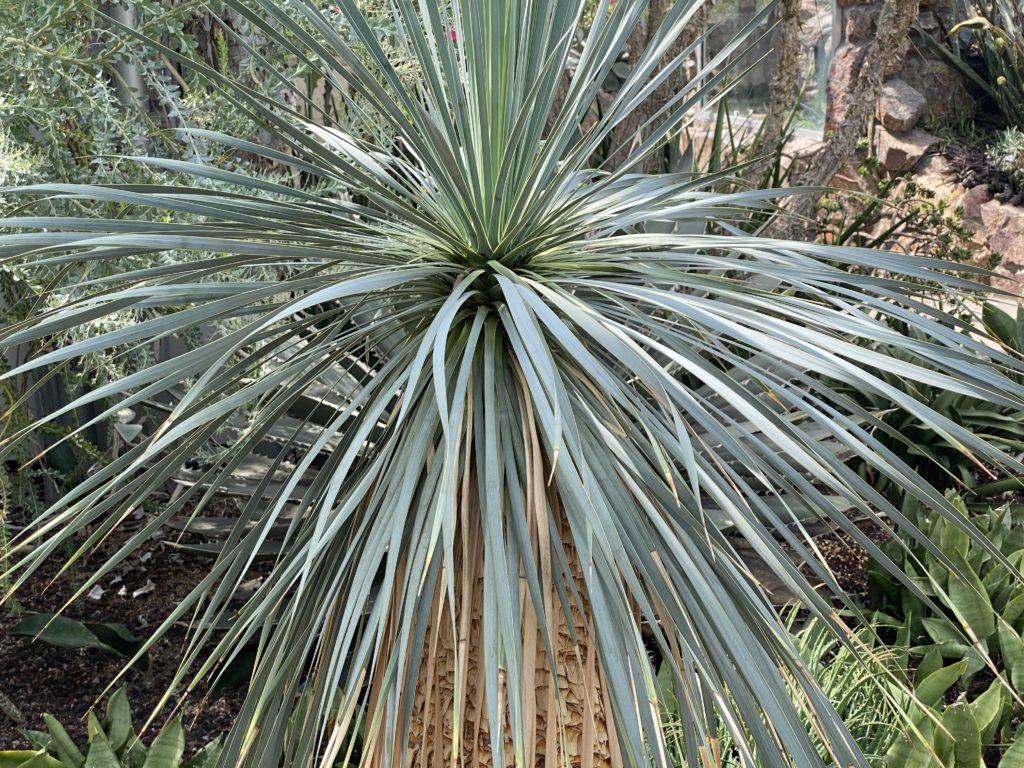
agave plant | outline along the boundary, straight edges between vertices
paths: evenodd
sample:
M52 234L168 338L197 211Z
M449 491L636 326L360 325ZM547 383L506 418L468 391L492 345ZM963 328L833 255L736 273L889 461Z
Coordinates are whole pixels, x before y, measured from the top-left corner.
M221 765L486 765L665 765L668 759L659 715L667 695L677 703L688 766L714 765L721 726L734 736L743 764L820 766L820 744L838 765L865 765L858 747L800 659L768 597L733 546L742 538L824 625L842 633L833 605L810 585L819 579L848 603L815 551L806 520L824 521L848 532L884 563L890 563L850 521L855 514L913 527L843 460L858 457L971 534L945 500L872 436L873 417L824 381L840 381L883 394L967 453L1006 466L1000 452L869 371L883 371L944 389L1019 407L1023 391L1002 373L1016 362L967 335L920 296L927 283L955 293L973 286L933 262L878 252L765 239L740 233L730 221L777 192L704 192L708 178L638 171L728 74L722 67L771 7L648 121L608 172L590 161L599 146L697 47L666 56L702 2L677 0L598 120L588 117L598 89L646 11L644 0L603 0L578 45L582 0L392 0L396 38L420 75L401 79L353 3L338 4L347 33L314 0L226 0L227 6L343 92L359 96L359 136L317 125L207 68L202 72L277 136L276 149L208 133L228 149L255 153L348 192L331 197L214 167L142 158L197 177L195 187L39 186L2 190L12 196L66 195L121 204L128 216L85 219L22 216L1 221L1 257L27 272L132 255L152 263L80 285L76 301L39 301L32 317L1 331L7 346L63 337L83 321L127 308L150 309L151 320L44 350L8 376L68 365L82 355L232 322L186 353L94 389L63 410L103 402L105 419L169 391L178 394L162 424L55 504L15 543L10 567L16 588L67 541L78 560L243 412L248 420L224 460L200 467L188 490L166 505L81 587L86 590L164 524L201 511L271 436L286 447L266 463L207 574L153 636L188 616L192 643L176 682L193 684L254 646L256 660L247 697L221 756ZM273 544L273 570L239 610L231 600L252 562ZM656 677L647 647L655 647L672 673ZM896 317L919 334L902 337L885 321ZM811 580L793 565L791 552L806 561Z

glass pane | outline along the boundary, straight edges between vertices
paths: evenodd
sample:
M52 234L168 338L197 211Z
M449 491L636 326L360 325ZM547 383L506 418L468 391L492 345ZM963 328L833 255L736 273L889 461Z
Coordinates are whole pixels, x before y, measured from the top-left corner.
M801 0L799 12L800 20L798 66L791 76L795 78L800 95L796 127L821 133L825 124L826 83L833 50L833 30L838 13L833 0ZM763 21L738 54L731 57L729 75L731 89L727 98L730 112L737 117L757 120L763 117L768 107L770 85L778 65L781 36L777 9ZM710 15L711 28L703 53L706 61L711 62L768 4L768 0L717 0Z

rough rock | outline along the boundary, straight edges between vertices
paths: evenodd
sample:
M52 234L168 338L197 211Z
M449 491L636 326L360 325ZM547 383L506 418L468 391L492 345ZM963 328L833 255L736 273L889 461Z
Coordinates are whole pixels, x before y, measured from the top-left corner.
M884 124L891 131L904 131L920 126L933 131L936 126L966 119L975 109L964 78L939 57L931 53L927 38L942 40L946 29L950 26L953 0L921 0L921 12L918 25L904 43L903 56L895 56L891 68L882 75L884 80L897 78L915 91L897 94L892 106L881 110L886 117ZM858 81L867 49L875 38L882 0L836 0L842 11L841 43L835 53L827 88L826 131L834 130L842 124L848 111L850 96Z
M1023 266L1011 262L1008 264L1004 262L993 269L993 275L989 281L990 287L995 291L1004 291L1008 293L1021 295L1022 291L1022 279L1024 279L1022 272Z
M916 52L910 52L900 73L900 78L924 97L926 104L921 117L925 126L953 122L961 119L974 111L974 102L967 90L961 77L947 65L940 61L922 56Z
M921 31L933 36L941 34L941 20L938 13L932 11L930 12L922 12L919 19L918 26Z
M892 172L901 172L913 169L929 149L938 144L939 138L920 130L913 130L903 134L896 135L888 131L883 127L878 127L876 141L876 151L881 164L888 170Z
M954 176L951 172L952 168L948 159L940 153L931 153L924 156L914 168L915 178L918 184L931 190L944 199L951 202L957 199L963 193L964 188L958 184Z
M784 146L782 151L784 162L783 167L788 167L789 171L787 180L791 186L796 185L801 176L806 173L814 157L824 148L824 142L815 137L797 134L791 137Z
M966 224L982 224L982 206L992 200L992 194L989 190L987 185L981 184L966 190L956 201L953 206L963 209L963 219Z
M900 49L899 54L894 57L890 57L883 72L883 79L887 80L894 77L900 73L903 67L911 46L911 39L907 37L900 41L898 45Z
M868 42L872 39L879 15L878 8L856 7L848 10L845 15L845 37L850 43L857 44Z
M860 162L852 162L845 165L832 180L830 186L841 190L876 195L879 191L879 185L876 176L870 173L866 175L859 173Z
M999 253L1003 257L998 272L1007 276L1018 280L1024 276L1024 208L992 200L980 206L982 223L989 250L993 253ZM1009 289L1019 292L1022 286L1011 279Z
M894 78L883 85L878 108L878 115L884 127L890 131L899 133L908 131L916 127L927 105L927 101L923 95L903 80L899 78Z

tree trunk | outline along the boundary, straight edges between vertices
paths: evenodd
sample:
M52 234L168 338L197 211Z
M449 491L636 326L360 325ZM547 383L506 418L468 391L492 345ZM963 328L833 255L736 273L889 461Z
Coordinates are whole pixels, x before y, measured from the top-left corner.
M869 120L874 113L886 74L900 68L906 51L905 44L912 25L919 15L920 0L886 0L877 25L877 33L868 50L845 117L800 179L797 186L818 187L827 186L853 154ZM772 237L799 238L804 235L808 220L814 213L819 197L813 193L791 198L786 210L789 215L778 216L766 227L764 234Z
M122 103L128 111L145 115L148 110L147 88L139 63L132 60L118 60L114 66L117 93ZM134 29L138 28L138 17L137 10L129 4L111 3L110 17L127 28ZM146 153L147 137L143 134L133 137L134 150L141 154Z
M445 589L437 590L432 625L439 631L429 640L416 691L406 767L463 765L472 768L494 768L481 655L483 651L483 564L478 557L484 546L477 526L463 554L457 599L463 601L454 615L459 637L454 637ZM557 638L556 654L557 684L553 680L532 604L523 584L520 598L523 609L522 657L523 661L524 723L534 723L532 732L527 724L524 765L530 768L609 768L622 762L612 760L614 747L603 690L603 677L595 649L589 641L591 631L585 616L573 608L570 613L578 643L574 643L556 591L548 578L545 612L558 626L548 634ZM504 767L517 765L510 732L509 710L504 697ZM584 594L582 575L577 562L571 562L578 593ZM540 553L546 533L535 528L534 533ZM455 726L455 702L460 702L462 727ZM454 733L459 730L458 752L453 763ZM569 538L568 528L563 524L563 543ZM574 554L569 545L565 553Z
M610 144L613 155L603 166L610 171L616 169L628 158L630 147L641 144L645 137L641 127L678 91L685 70L681 68L660 86L612 132ZM632 56L638 57L646 48L663 23L672 3L667 0L650 0L649 6L643 19L632 33L627 44ZM696 12L690 24L673 43L664 59L664 63L670 62L704 33L712 4L712 0L706 0ZM654 173L660 171L656 153L652 153L644 162L643 172Z
M503 683L501 689L504 751L503 764L493 761L483 664L483 537L478 506L463 511L456 535L454 590L456 606L451 610L444 573L432 597L431 615L413 701L411 725L407 741L406 768L434 767L503 768L517 764L510 732L510 713ZM537 617L524 579L520 579L522 680L525 745L522 765L528 768L610 768L622 765L604 691L603 674L584 605L582 612L573 606L566 617L554 584L565 577L551 556L547 513L531 514L529 530L544 592L544 613L548 618L547 636L555 638L556 675L552 677ZM585 596L583 576L564 517L558 529L578 596ZM374 758L373 768L386 768L381 734L363 747ZM383 704L379 677L371 685L370 701ZM403 745L394 744L396 756Z
M769 165L774 159L775 151L786 139L787 119L797 103L801 85L799 72L800 46L800 0L782 0L780 7L780 16L777 32L779 42L779 56L771 82L767 114L748 156L759 159L745 173L746 177L754 181L764 179L769 169Z

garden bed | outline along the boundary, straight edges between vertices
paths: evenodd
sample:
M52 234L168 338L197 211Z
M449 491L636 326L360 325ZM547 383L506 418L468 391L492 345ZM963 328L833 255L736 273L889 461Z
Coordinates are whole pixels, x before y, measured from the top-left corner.
M6 631L23 618L24 613L57 611L73 595L74 585L120 548L133 531L129 528L118 530L96 553L66 574L58 577L59 565L56 557L36 574L19 594L21 614L5 608L0 618L0 665L6 670L1 690L27 719L22 725L0 714L0 748L24 748L28 746L20 728L43 729L42 713L54 715L78 743L86 741L86 714L92 706L103 702L109 683L122 670L122 662L93 649L71 649L55 647L33 639L8 636ZM146 637L196 585L209 566L209 560L179 550L162 538L152 541L125 561L112 576L101 583L104 591L96 600L86 596L73 603L65 612L68 617L84 621L124 624L135 636ZM137 726L160 701L182 658L186 636L184 627L176 627L152 649L150 671L130 670L125 677ZM210 693L203 688L184 701L182 711L190 752L229 730L245 694L244 687ZM862 602L867 600L867 553L846 534L827 533L815 540L842 588ZM879 544L888 538L883 530L868 520L858 526ZM781 603L786 601L782 593L772 595Z
M93 649L58 648L41 641L7 635L7 631L23 618L25 613L58 611L74 591L73 587L116 551L131 534L130 528L117 530L99 549L64 576L59 576L59 555L46 564L18 594L18 612L6 606L0 616L0 667L5 669L0 690L27 719L23 725L0 713L0 748L28 748L20 728L43 729L42 714L53 714L78 744L86 741L86 714L91 707L104 700L108 685L121 670L124 662ZM138 637L146 638L200 580L209 567L209 560L182 551L157 538L130 556L100 585L103 590L75 601L65 610L65 616L84 621L122 624ZM186 630L177 626L151 649L149 671L129 670L125 677L136 727L140 727L166 691L183 656ZM188 751L193 751L229 729L245 695L244 687L214 692L200 689L183 702L181 711L186 730Z

